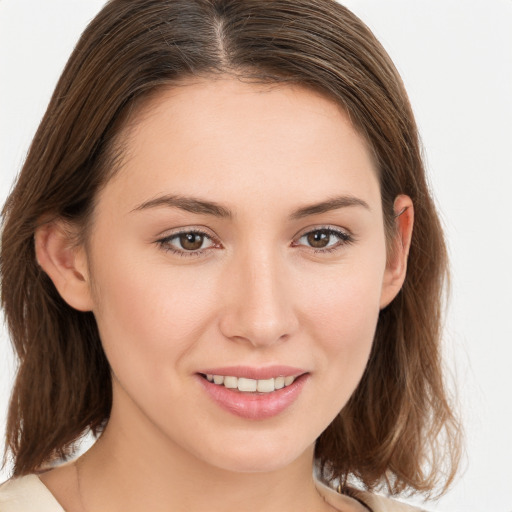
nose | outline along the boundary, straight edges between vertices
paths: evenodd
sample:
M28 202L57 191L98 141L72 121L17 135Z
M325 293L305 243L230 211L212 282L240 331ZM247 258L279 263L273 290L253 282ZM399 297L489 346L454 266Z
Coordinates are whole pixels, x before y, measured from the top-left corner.
M267 249L255 251L248 251L238 257L235 262L231 262L227 275L224 280L224 287L221 291L223 304L220 322L220 329L223 335L231 340L249 343L256 347L266 347L287 339L298 329L298 320L294 306L293 297L293 285L290 274L281 258Z

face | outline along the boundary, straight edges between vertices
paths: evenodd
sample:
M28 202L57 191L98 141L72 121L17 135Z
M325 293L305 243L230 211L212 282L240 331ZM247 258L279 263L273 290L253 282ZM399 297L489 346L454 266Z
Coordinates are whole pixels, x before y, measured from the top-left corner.
M114 378L114 414L128 425L137 422L140 428L157 431L163 440L199 460L221 468L239 471L264 471L285 466L307 451L348 400L359 382L368 359L379 311L386 295L386 250L378 179L368 149L340 107L319 94L298 87L245 84L233 79L196 82L159 93L137 116L125 134L128 149L120 171L99 194L87 251L93 310Z

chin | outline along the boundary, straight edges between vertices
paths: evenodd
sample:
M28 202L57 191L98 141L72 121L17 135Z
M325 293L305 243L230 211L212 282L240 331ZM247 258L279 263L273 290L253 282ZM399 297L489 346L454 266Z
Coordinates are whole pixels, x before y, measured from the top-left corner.
M235 458L229 459L223 457L221 461L215 461L215 465L220 469L231 472L238 473L270 473L278 471L288 466L293 463L294 459L281 459L277 460L274 458L264 458L260 456L255 456L253 457L240 460Z
M238 473L265 473L278 471L291 465L297 460L303 457L309 457L313 462L314 445L306 446L301 449L298 443L289 442L289 446L284 443L259 443L255 440L248 439L241 445L237 446L234 442L226 449L219 452L211 453L206 462L223 470Z

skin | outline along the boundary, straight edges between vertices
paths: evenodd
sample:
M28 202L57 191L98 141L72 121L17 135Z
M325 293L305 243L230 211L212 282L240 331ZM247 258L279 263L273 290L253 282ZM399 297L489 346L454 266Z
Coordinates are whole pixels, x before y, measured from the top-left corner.
M322 95L300 87L245 84L228 77L197 82L158 93L131 120L124 133L128 148L119 173L100 191L87 246L74 247L69 243L69 227L58 221L40 228L36 235L37 258L65 300L78 310L93 311L112 371L114 399L112 415L103 437L77 464L48 472L41 479L68 511L166 510L181 511L319 511L331 509L316 492L311 474L315 441L349 399L362 376L370 351L379 311L393 299L403 283L413 220L411 199L400 195L395 202L398 227L392 260L387 260L379 182L368 147L340 108ZM265 420L244 419L219 407L202 388L197 374L201 369L242 364L257 368L281 363L303 369L308 378L296 401L279 415ZM232 212L229 217L188 211L165 204L146 204L156 198L170 195L211 201ZM296 216L294 212L338 197L355 199L361 203ZM186 252L175 233L200 230L205 235L199 252ZM313 247L307 235L322 230L328 247ZM346 510L358 510L358 505L347 501Z

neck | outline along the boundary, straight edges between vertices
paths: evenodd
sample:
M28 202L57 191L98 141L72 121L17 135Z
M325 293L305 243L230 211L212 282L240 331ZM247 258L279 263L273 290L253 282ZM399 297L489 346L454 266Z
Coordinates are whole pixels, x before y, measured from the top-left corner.
M295 460L285 466L257 472L238 472L212 465L172 441L154 426L134 417L128 423L124 415L123 423L119 421L114 406L110 421L102 437L79 461L80 488L85 510L102 510L127 512L145 510L183 512L196 512L208 510L219 512L253 512L320 511L328 508L317 492L314 483L312 473L314 447L310 446Z

